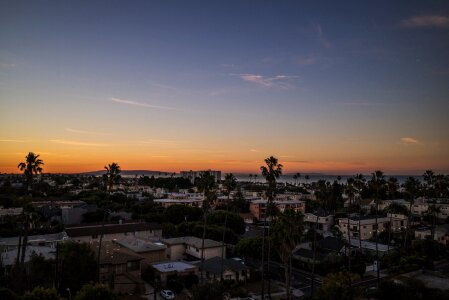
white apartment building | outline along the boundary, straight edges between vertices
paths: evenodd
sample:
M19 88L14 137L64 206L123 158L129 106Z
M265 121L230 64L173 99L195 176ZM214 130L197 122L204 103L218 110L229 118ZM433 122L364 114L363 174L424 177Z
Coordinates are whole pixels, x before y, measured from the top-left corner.
M334 219L333 215L329 214L315 213L306 213L304 216L304 221L307 226L311 228L315 228L315 225L317 225L317 230L327 231L331 231L331 229L334 223Z
M379 217L376 225L376 218L372 216L366 217L362 217L360 222L358 218L349 218L349 227L348 224L348 218L342 218L338 220L338 224L344 238L347 238L349 229L351 237L358 238L360 234L360 240L368 240L376 236L376 232L380 233L388 230L390 222L392 223L391 228L392 232L399 232L407 228L408 221L406 216L397 214L388 214L387 217ZM358 229L360 224L360 230Z

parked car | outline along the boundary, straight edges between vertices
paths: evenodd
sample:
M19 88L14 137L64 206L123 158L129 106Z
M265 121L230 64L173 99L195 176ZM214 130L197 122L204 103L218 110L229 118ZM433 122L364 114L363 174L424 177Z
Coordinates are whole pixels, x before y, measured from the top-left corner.
M162 290L160 293L161 296L165 299L170 300L175 298L175 295L173 291L169 290Z

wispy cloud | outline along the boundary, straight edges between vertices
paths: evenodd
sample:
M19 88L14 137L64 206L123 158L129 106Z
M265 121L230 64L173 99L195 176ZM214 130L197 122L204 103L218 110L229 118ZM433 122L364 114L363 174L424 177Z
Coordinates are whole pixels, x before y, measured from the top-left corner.
M326 38L324 33L320 24L317 24L313 26L313 30L316 36L317 41L324 47L328 49L329 49L333 47L332 43Z
M296 63L300 66L307 66L316 64L319 60L319 59L316 55L310 54L312 55L304 55L299 57L296 61Z
M171 90L176 91L180 90L179 88L169 85L168 85L154 81L151 80L147 82L149 83L149 84L155 87L157 87L163 89Z
M251 149L248 151L253 152L258 152L258 150L256 149Z
M388 105L384 103L374 102L337 102L336 104L344 106L367 107L374 107Z
M298 76L284 75L277 75L273 77L267 77L262 75L254 74L232 74L230 75L238 76L243 80L249 82L250 82L267 87L271 87L290 88L295 87L290 83Z
M408 19L401 21L400 26L406 28L449 28L449 16L437 15L422 15L418 16L414 16Z
M407 145L414 145L419 144L419 141L417 139L410 137L403 137L401 138L400 139L400 144Z
M0 68L13 68L17 65L11 63L0 63Z
M100 132L92 131L81 130L69 128L65 128L66 131L69 132L81 134L94 135L111 135L111 133Z
M139 102L130 100L111 97L109 100L113 102L123 104L135 106L151 108L155 109L174 110L174 108L165 106L154 105L147 103L143 102Z
M0 142L4 142L17 143L23 143L28 142L24 140L8 139L0 139Z
M51 139L53 140L48 140L51 142L61 144L77 146L83 146L98 147L102 147L111 146L110 144L96 143L84 142L68 140L58 139Z

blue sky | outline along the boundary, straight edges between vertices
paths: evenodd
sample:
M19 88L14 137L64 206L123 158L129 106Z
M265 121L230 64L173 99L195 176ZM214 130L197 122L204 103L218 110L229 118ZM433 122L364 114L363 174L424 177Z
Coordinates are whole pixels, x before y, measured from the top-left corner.
M89 169L104 165L109 160L117 160L127 168L155 168L171 170L208 167L230 170L255 171L265 156L272 154L278 155L290 171L303 170L347 173L381 168L391 172L420 172L428 168L449 171L449 122L447 116L449 99L449 4L444 1L307 2L297 1L0 1L0 123L0 169L11 171L22 154L32 149L44 153L53 170Z

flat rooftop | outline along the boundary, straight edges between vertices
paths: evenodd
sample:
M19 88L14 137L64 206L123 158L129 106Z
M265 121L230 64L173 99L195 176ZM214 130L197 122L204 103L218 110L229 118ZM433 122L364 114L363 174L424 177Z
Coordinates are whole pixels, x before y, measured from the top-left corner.
M174 272L172 271L178 272L182 272L198 268L196 266L185 262L177 261L169 261L171 262L157 263L151 265L151 266L160 272Z

